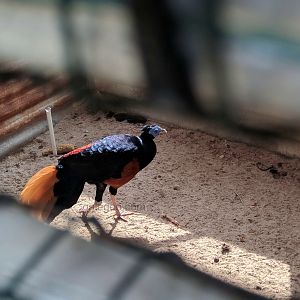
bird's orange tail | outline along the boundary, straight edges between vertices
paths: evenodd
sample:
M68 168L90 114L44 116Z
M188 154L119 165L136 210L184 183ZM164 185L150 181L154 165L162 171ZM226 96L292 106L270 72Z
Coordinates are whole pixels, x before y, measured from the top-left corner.
M29 179L23 190L20 195L20 201L21 203L30 207L33 209L33 214L37 219L42 220L46 220L52 209L56 201L56 197L54 195L54 185L58 180L56 176L57 171L55 166L47 166L39 171Z

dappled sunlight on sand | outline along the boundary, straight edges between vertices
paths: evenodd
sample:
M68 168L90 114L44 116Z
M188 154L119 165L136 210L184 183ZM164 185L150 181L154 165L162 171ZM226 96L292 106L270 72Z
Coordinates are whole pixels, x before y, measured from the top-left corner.
M99 221L105 232L118 239L132 242L141 245L159 252L164 252L171 251L177 254L187 263L195 268L210 274L216 277L246 289L255 289L260 293L264 295L269 295L274 290L276 294L273 296L277 299L288 299L291 293L290 290L291 285L290 278L290 266L283 262L255 253L248 251L242 247L206 236L197 236L192 232L176 226L169 222L151 217L142 213L136 215L128 216L128 222L114 220L114 212L110 208L110 203L104 202L100 207L93 211L90 215L95 217ZM93 239L93 236L100 236L99 230L91 223L89 230L83 221L79 212L82 205L92 204L93 200L85 195L82 195L79 202L69 210L62 213L59 219L54 221L53 225L61 229L68 229L75 235L88 240ZM222 247L225 243L227 251L222 252ZM264 277L257 276L260 272L264 272Z

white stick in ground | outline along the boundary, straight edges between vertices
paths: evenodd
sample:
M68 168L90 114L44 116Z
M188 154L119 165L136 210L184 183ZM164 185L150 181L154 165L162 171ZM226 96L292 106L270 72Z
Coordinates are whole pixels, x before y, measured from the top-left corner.
M53 155L57 155L57 151L55 139L53 125L51 112L51 108L50 106L46 108L45 109L47 117L48 124L50 135L51 144L53 153Z

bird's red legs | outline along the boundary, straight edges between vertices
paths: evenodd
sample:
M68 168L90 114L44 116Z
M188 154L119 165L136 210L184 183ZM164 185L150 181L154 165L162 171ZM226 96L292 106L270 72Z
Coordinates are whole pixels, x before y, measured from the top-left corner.
M116 215L117 219L120 219L126 222L128 221L124 216L135 214L140 214L136 212L131 212L121 213L118 206L116 199L116 196L112 195L111 194L111 198L112 204L114 208Z
M106 184L102 183L96 183L96 191L95 200L94 204L88 207L83 207L78 211L81 213L86 216L87 216L90 211L95 209L101 205L102 201L102 197L106 187Z
M87 216L90 211L95 209L101 205L101 202L99 202L95 201L93 205L87 206L89 207L83 206L79 211L79 213L81 213L86 216Z

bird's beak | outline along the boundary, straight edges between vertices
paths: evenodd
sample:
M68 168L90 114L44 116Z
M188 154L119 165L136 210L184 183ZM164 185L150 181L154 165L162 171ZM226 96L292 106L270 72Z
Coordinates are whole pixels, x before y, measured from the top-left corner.
M161 131L167 133L167 130L163 128L162 129Z

